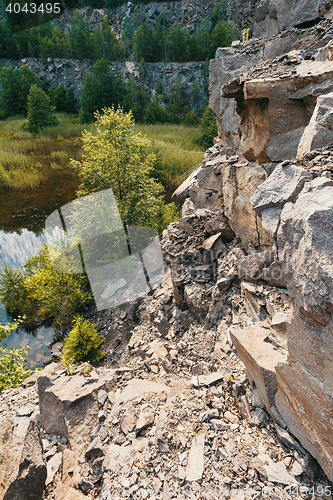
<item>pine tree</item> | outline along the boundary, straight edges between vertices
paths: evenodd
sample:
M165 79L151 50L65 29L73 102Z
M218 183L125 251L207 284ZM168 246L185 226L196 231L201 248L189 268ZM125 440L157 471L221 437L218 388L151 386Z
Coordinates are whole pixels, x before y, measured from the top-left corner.
M8 66L3 66L0 70L0 83L2 88L0 92L1 106L1 110L0 114L1 118L22 114L26 115L27 111L27 101L30 89L33 84L37 85L38 87L42 86L40 80L35 76L30 67L26 66L22 66L19 70L18 68L14 69Z
M51 89L49 92L49 96L51 103L55 110L60 112L63 111L69 113L73 113L75 110L73 98L69 90L66 89L63 85L59 85L56 89Z
M102 58L95 63L92 74L87 74L84 81L81 89L80 100L81 108L80 113L82 122L89 122L93 120L94 112L100 110L105 107L117 106L121 103L125 93L125 87L120 76L116 77L111 73L110 66L106 59Z
M34 84L31 88L29 93L28 100L28 108L27 121L25 127L28 131L30 131L33 135L37 135L39 131L46 127L51 126L55 126L58 122L55 114L50 102L49 98L44 91Z
M69 333L65 340L65 345L64 352L65 358L69 361L74 361L79 363L86 362L95 362L102 358L104 354L99 348L104 342L91 322L87 321L81 316L77 316L74 322L73 328Z

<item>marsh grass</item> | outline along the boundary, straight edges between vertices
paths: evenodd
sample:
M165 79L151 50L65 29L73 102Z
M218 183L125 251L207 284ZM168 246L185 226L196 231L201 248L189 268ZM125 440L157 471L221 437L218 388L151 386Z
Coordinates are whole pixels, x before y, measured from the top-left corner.
M138 124L135 129L139 131L149 139L157 155L158 160L155 171L159 180L164 186L167 192L171 192L177 188L185 179L193 169L201 163L204 152L194 142L198 132L196 128L179 125L168 125L162 124L142 125Z
M81 142L79 137L84 129L94 132L96 126L79 124L76 116L62 113L57 114L59 124L55 127L45 128L40 134L35 137L23 128L26 121L24 117L13 117L0 122L0 189L22 190L29 189L36 189L47 177L50 170L70 169L69 157L77 159L81 158Z
M94 124L80 124L76 116L58 112L57 117L60 123L56 127L46 128L38 135L34 137L23 128L25 121L24 117L14 117L0 122L0 190L7 189L15 190L36 189L47 177L49 172L53 170L70 170L70 158L80 160L82 156L82 147L81 134L84 129L94 134L96 129ZM135 131L147 136L157 157L154 174L164 186L168 196L175 190L192 170L202 161L203 153L194 142L197 132L196 128L179 125L169 125L163 124L143 125L135 125Z
M61 150L62 151L52 151L50 156L51 160L50 164L52 169L57 170L70 169L71 167L70 162L70 158L69 154L65 151Z
M37 172L31 172L17 169L19 170L13 170L8 172L9 187L16 191L22 191L28 189L34 189L43 181L45 177L43 173Z

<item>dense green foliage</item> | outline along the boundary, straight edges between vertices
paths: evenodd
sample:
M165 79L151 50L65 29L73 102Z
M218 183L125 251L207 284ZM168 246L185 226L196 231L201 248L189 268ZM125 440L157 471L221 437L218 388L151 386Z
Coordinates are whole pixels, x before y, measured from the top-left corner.
M105 107L109 107L113 105L117 107L120 104L125 93L125 87L121 77L115 77L111 72L109 63L103 58L96 62L93 68L93 72L86 75L81 91L80 100L81 107L80 114L83 122L89 122L93 120L95 111L100 110Z
M20 69L14 69L9 66L0 66L1 103L0 114L0 118L3 119L14 115L27 114L27 105L28 97L32 84L42 88L42 82L35 76L30 67L22 65Z
M33 85L45 91L47 90L45 84L38 78L34 74L29 66L24 66L14 69L8 65L0 66L0 83L1 87L0 94L0 100L1 104L0 111L0 119L5 119L11 116L20 115L27 115L28 109L28 100L29 94ZM75 111L73 98L70 92L61 84L58 88L49 90L49 96L51 105L58 111L62 111L70 113ZM42 95L38 93L36 95Z
M8 350L0 345L0 395L3 390L14 388L18 385L25 379L34 373L27 368L25 355L30 347L22 349L13 349ZM0 325L0 341L4 339L8 335L19 326L19 320L8 325Z
M80 363L89 362L95 362L100 360L104 354L100 347L104 341L102 337L98 333L92 322L87 321L81 316L77 316L73 322L73 327L65 339L64 356L66 361L71 363L74 362Z
M187 29L176 23L168 29L163 28L161 17L156 29L147 24L139 27L135 32L133 36L133 53L137 61L143 60L146 62L157 62L161 61L170 62L201 61L213 58L217 47L230 45L235 36L235 31L228 21L224 21L220 20L212 30L208 19L205 19L196 33L190 33Z
M213 145L213 140L218 134L216 122L216 117L212 110L211 111L208 106L205 109L203 114L198 123L200 131L195 141L198 145L204 147L202 148L207 148Z
M42 89L37 86L34 83L31 87L28 97L28 106L27 121L25 125L25 128L34 135L37 135L40 131L46 127L55 126L59 123L58 122L54 110L51 105L49 97L45 93Z
M72 166L78 169L82 182L80 187L79 196L107 189L112 188L116 199L121 218L124 224L134 226L149 226L155 228L159 234L176 216L174 204L164 205L162 193L164 188L150 176L156 159L148 140L140 135L134 132L134 120L131 112L126 113L120 109L107 108L95 114L97 131L96 136L86 131L82 135L84 153L82 162L72 161Z
M91 74L87 74L81 87L80 102L81 106L80 113L81 122L85 123L93 121L95 111L101 111L104 107L118 106L122 107L127 112L131 111L136 122L144 123L174 123L178 124L184 121L188 125L194 125L199 117L188 107L189 97L186 95L185 88L179 79L169 96L164 95L162 84L156 85L155 97L149 102L149 95L143 86L136 85L133 77L128 85L125 84L121 74L117 77L112 74L109 63L103 58L95 63ZM194 90L194 94L199 91L195 85Z
M124 25L124 29L120 37L117 37L110 27L106 18L102 22L100 31L97 27L91 32L88 22L84 20L81 12L77 9L71 19L70 29L65 29L63 33L55 21L35 26L29 29L12 32L10 26L3 21L0 22L0 46L3 57L15 58L30 57L39 57L44 59L48 57L71 58L82 60L86 58L94 60L104 57L110 60L125 61L132 55L138 61L155 62L159 61L174 62L207 60L213 57L217 46L229 46L235 35L235 28L227 21L221 19L222 11L217 13L211 21L206 17L196 32L192 33L178 23L167 27L166 16L164 12L159 16L156 28L147 25L141 25L134 32L129 23Z
M20 314L24 316L24 324L30 327L37 326L42 321L50 322L58 331L65 331L71 324L74 314L81 310L91 299L88 290L88 279L83 275L58 272L51 263L47 247L45 245L36 256L28 260L22 267L14 271L6 266L0 275L2 279L0 285L0 299L5 305L8 312L14 315Z
M75 111L74 103L73 98L70 92L63 85L59 85L56 89L50 89L48 94L50 99L51 104L55 109L55 111L60 112L74 113Z

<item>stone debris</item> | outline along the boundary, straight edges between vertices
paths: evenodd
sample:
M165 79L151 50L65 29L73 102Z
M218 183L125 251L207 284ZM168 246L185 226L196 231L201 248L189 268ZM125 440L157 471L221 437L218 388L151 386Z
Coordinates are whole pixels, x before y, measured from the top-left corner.
M332 41L330 19L317 20L327 12L318 2L298 2L288 22L286 1L252 3L248 10L255 17L257 33L275 33L272 39L254 39L217 50L217 58L210 63L211 105L218 117L219 137L204 155L203 162L172 195L181 212L180 220L169 225L160 240L167 271L161 284L148 294L122 306L98 312L92 308L85 313L105 339L105 356L94 368L82 364L69 375L60 363L53 362L15 389L3 392L0 401L0 496L6 500L145 499L189 498L296 499L331 498L332 460L332 276L333 148L331 142ZM187 80L193 80L193 71L203 71L203 65L186 64ZM147 6L151 19L158 13L159 3ZM54 360L60 358L62 345L53 344ZM310 28L295 25L297 16L298 23L319 22ZM131 15L133 5L129 2L123 9ZM137 71L131 62L127 72ZM302 147L295 158L300 139ZM85 71L92 66L85 60ZM83 68L77 71L82 80Z
M215 498L230 497L233 491L249 491L262 496L267 488L278 498L284 498L286 487L303 488L302 495L310 499L310 486L325 488L329 483L309 461L309 455L301 444L284 428L285 424L273 404L273 396L276 392L276 380L264 354L260 359L261 345L256 346L255 337L264 336L270 364L274 365L275 356L285 357L286 342L270 325L274 317L291 311L287 289L270 286L261 276L251 282L243 281L237 272L239 258L245 254L239 239L227 240L221 238L220 254L203 248L207 233L205 227L219 231L216 221L220 213L219 209L215 212L193 213L185 219L194 231L185 231L182 223L175 223L165 232L162 243L165 259L170 266L161 285L151 294L126 308L120 307L107 316L105 311L96 314L98 330L107 337L111 328L117 332L106 346L106 358L90 372L79 366L70 377L60 364L53 363L27 380L22 387L2 393L0 416L7 421L13 418L26 424L36 420L44 454L43 499L100 498L104 500L131 498L166 498L171 495L197 495L193 498L206 498L214 488ZM241 337L253 348L253 371L245 369L232 344L233 336ZM246 308L247 292L265 312L266 320L252 324ZM165 319L166 326L162 334L155 319ZM217 286L218 280L229 280L228 288ZM277 416L274 423L264 407ZM3 476L11 481L8 469Z

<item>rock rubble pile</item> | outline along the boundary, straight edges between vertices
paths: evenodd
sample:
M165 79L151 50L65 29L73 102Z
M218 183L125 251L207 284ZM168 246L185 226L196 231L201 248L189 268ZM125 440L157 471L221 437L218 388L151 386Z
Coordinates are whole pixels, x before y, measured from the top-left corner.
M277 387L274 379L265 364L267 355L286 357L286 330L290 320L290 300L286 287L269 285L262 271L271 265L272 259L269 251L247 255L225 216L221 204L216 210L197 208L189 196L184 202L180 221L169 226L162 238L163 253L168 268L162 284L151 294L130 305L97 313L97 328L107 339L105 360L94 368L81 365L69 376L61 364L54 362L35 374L20 387L3 393L0 407L2 459L1 466L1 494L4 499L21 498L70 499L99 498L105 500L129 498L140 499L196 498L200 499L240 497L245 498L310 498L313 492L322 497L331 487L317 463L286 428L277 411L274 422L267 411L274 415L273 400ZM255 344L259 332L264 338L263 366L257 365L258 374L253 372L249 378L232 342L244 343L236 349L248 357L246 339ZM304 163L307 170L318 174L329 162L318 162L318 156L308 155ZM209 169L211 163L219 157L215 147L206 153L203 168ZM326 160L331 152L323 151L320 159ZM248 330L255 328L255 337L249 337ZM229 160L234 166L236 158L231 156Z

